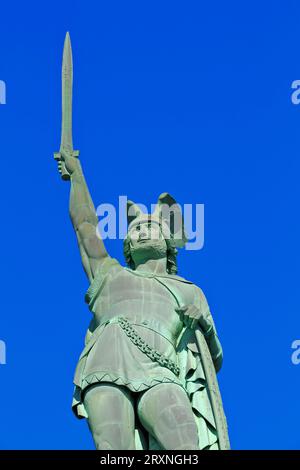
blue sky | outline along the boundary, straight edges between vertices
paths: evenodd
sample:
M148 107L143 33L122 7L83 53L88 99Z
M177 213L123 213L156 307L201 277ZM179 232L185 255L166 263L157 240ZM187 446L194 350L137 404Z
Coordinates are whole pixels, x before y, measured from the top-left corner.
M74 57L74 145L81 150L81 160L95 204L107 202L117 205L119 194L150 206L161 192L168 191L181 203L205 203L205 243L203 249L195 252L182 250L179 256L179 274L201 286L209 301L224 349L224 365L219 378L233 449L299 449L299 410L300 365L293 365L291 343L300 337L300 302L299 289L300 267L299 177L300 163L300 107L291 103L291 83L300 77L300 8L296 1L209 2L59 2L2 3L1 11L0 50L0 77L7 85L7 105L0 105L1 203L1 299L0 338L7 344L7 365L0 365L0 449L91 449L93 445L86 423L75 419L71 413L72 377L91 315L83 300L88 284L84 274L68 214L68 185L59 179L51 153L59 149L61 97L60 81L62 48L66 30L70 30ZM122 260L122 241L108 241L107 247L111 255Z

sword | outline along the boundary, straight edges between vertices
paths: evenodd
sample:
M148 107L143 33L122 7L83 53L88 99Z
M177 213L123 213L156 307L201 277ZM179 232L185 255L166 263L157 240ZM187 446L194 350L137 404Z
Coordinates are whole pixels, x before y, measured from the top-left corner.
M61 176L63 180L70 180L70 175L65 166L62 156L62 152L66 153L69 156L78 157L80 152L73 149L72 126L72 98L73 76L73 65L71 44L69 32L67 32L65 37L63 53L62 72L62 117L61 138L60 151L54 153L54 159L61 164Z
M230 444L228 434L227 422L222 403L222 400L213 362L211 356L206 340L199 327L195 331L196 338L203 368L206 380L208 396L209 396L212 410L217 430L219 447L220 450L230 450Z

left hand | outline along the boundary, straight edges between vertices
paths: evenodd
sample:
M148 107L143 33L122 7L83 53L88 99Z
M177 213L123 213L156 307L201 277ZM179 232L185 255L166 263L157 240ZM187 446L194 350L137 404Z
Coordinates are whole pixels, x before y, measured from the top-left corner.
M184 305L180 307L174 308L179 315L181 320L188 328L195 329L199 325L206 336L207 332L209 334L214 331L212 323L209 315L204 315L202 311L197 307L193 304L187 304L189 305Z
M195 329L202 315L202 314L199 308L192 304L188 304L190 305L184 305L180 307L175 308L176 312L178 313L181 320L185 325L187 327L193 329Z

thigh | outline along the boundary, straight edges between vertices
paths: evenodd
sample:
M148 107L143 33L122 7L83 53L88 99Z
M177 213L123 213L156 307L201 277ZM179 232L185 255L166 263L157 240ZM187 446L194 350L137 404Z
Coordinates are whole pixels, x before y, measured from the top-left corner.
M109 383L99 383L90 387L85 394L84 399L84 404L88 414L88 421L95 443L97 449L125 450L134 449L134 440L135 418L133 400L130 393L125 387L119 386Z
M147 431L152 434L162 447L167 450L190 449L198 449L198 432L196 423L189 398L183 388L178 385L164 383L155 386L145 392L140 397L138 401L137 409L140 421Z

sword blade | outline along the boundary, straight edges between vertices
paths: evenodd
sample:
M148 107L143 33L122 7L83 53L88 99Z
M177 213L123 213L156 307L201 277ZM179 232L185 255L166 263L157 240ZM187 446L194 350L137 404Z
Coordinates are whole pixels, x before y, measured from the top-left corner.
M62 117L61 138L60 151L54 153L54 158L59 164L59 170L63 180L70 180L70 175L67 170L62 157L62 152L76 158L80 155L78 150L74 151L73 147L72 128L72 99L73 77L73 65L71 44L69 32L67 32L64 43L62 70Z
M72 153L73 151L72 123L72 99L73 77L73 66L72 53L71 42L69 32L67 32L65 37L63 53L62 74L62 118L61 141L61 145L60 150L64 149L65 150Z

